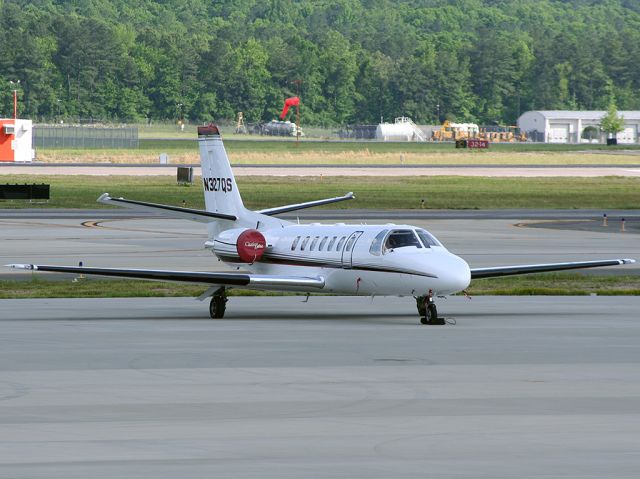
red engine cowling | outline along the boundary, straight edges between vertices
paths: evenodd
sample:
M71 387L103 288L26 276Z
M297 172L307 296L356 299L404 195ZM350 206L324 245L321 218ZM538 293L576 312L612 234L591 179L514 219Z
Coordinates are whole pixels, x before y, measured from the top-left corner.
M237 238L236 243L237 252L241 262L252 263L260 260L264 253L266 246L266 241L263 235L258 231L253 229L249 229L242 232Z
M261 260L267 246L265 237L258 231L254 229L239 229L225 230L215 237L213 244L213 251L221 260L234 263L238 262L247 263L252 263Z

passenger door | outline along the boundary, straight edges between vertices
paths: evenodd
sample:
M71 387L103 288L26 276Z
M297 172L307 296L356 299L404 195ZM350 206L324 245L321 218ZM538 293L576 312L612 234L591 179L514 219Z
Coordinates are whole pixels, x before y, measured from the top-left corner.
M349 236L343 247L342 254L342 267L346 269L352 268L352 264L353 252L358 239L362 235L363 231L356 231Z

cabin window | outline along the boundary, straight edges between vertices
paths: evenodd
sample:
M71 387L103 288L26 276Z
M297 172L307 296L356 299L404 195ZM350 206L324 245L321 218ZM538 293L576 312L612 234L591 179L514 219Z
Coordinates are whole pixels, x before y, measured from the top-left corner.
M301 237L299 236L297 236L294 240L292 244L291 249L293 252L296 249L298 244Z
M327 246L327 251L331 251L335 242L337 238L337 236L333 236L329 243L328 248Z
M346 239L346 237L344 236L342 237L341 237L336 247L336 251L341 251L342 249L342 247Z
M303 241L301 247L301 251L304 251L310 239L310 236L307 236Z
M428 248L432 246L441 246L441 245L435 237L426 231L422 230L418 229L420 230L416 230L416 232L420 238L424 246Z
M370 253L377 256L381 255L382 251L383 241L388 231L389 230L384 230L379 233L376 236L372 242L370 249Z
M316 245L317 245L319 238L319 236L316 236L313 240L310 246L309 250L312 251L314 250Z
M321 251L323 251L323 249L328 239L328 236L325 236L320 243L318 250Z
M405 247L413 246L418 248L422 248L422 247L418 239L413 230L393 230L387 237L385 244L385 251Z

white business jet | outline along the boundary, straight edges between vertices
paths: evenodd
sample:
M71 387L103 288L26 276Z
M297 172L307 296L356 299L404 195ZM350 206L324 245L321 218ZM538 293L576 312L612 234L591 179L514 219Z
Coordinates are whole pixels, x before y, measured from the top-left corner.
M204 246L219 259L237 270L241 268L248 272L204 272L100 268L24 264L8 265L18 269L201 283L211 285L199 299L210 298L210 314L212 318L222 318L225 314L227 289L237 287L259 290L291 291L309 294L315 292L345 295L412 296L416 298L422 324L444 324L438 314L433 298L464 291L472 279L634 263L633 259L620 259L480 268L471 269L463 259L451 253L427 230L409 225L296 224L274 217L278 214L355 198L352 193L339 197L251 212L244 207L218 128L214 125L198 127L199 145L206 210L198 210L112 197L106 192L97 200L102 203L148 210L175 218L181 218L207 223L209 237Z

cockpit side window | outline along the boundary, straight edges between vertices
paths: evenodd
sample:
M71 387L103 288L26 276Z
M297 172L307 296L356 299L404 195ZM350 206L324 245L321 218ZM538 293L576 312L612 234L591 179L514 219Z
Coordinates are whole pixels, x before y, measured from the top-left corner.
M435 246L442 246L436 238L425 230L419 229L416 232L420 238L425 247L430 248L428 247Z
M382 254L382 247L384 238L389 230L384 230L379 232L376 236L372 242L370 249L370 254L378 256Z
M413 246L419 248L423 248L420 242L413 231L414 230L393 230L387 237L385 244L385 251L404 247Z

